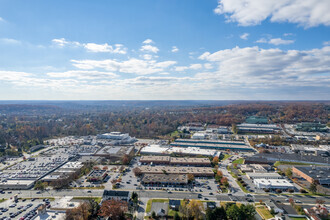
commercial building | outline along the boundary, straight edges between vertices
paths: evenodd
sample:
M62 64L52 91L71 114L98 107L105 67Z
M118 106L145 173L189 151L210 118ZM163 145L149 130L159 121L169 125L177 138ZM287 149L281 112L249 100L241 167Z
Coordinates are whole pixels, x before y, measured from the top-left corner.
M122 159L124 155L133 156L134 156L134 146L106 146L95 153L94 156L97 156L104 157L112 161L122 160L120 159Z
M313 146L315 145L305 145L295 144L291 144L291 148L293 152L302 154L307 155L324 156L324 157L329 156L329 149L323 146L325 145L318 147Z
M277 173L273 172L267 173L255 173L247 172L246 175L248 178L253 180L258 179L282 179L283 177Z
M261 178L259 179L254 179L253 182L256 186L257 188L262 189L273 189L273 190L277 189L286 190L290 189L294 189L294 185L287 181L288 180L282 179L269 179Z
M93 170L88 174L87 179L87 181L90 182L95 182L102 183L104 180L108 175L106 171L104 170Z
M17 189L24 190L31 189L33 186L35 182L35 180L5 180L0 183L0 189L11 189L15 190Z
M267 117L257 116L251 116L247 118L246 118L245 122L248 124L268 124L268 119Z
M242 172L246 172L261 173L267 173L267 170L264 168L266 167L259 164L241 164L239 167L239 168Z
M281 129L279 125L271 124L253 124L244 123L237 125L237 128L240 134L241 133L255 133L268 134L279 133Z
M295 129L296 131L313 132L327 132L328 130L327 126L325 124L317 123L303 122L295 125Z
M151 164L160 165L160 164L164 165L168 165L170 162L170 158L171 160L170 156L141 156L140 160L138 161L142 164Z
M243 151L254 151L254 149L249 146L244 143L246 142L238 141L233 141L213 140L204 140L184 139L177 139L173 143L169 144L174 147L194 147L205 148L221 150Z
M140 159L140 163L145 164L164 165L169 165L194 166L210 166L211 164L209 159L207 158L195 158L179 157L159 156L142 156Z
M112 140L115 142L113 143L122 144L131 144L137 141L136 138L128 136L130 135L126 133L114 132L109 132L111 133L106 133L98 135L97 136L98 139L103 139Z
M219 156L221 153L216 150L207 149L203 149L196 147L189 147L185 148L179 147L163 146L159 145L148 145L140 150L140 154L143 155L168 155L175 154L180 155L195 156L199 155L206 156L210 156L214 157L215 156Z
M177 174L144 174L142 178L141 183L145 185L150 185L171 186L184 186L188 184L188 178L186 174L181 174L183 175Z
M79 170L84 166L82 162L68 162L62 166L61 169L64 170L75 170L73 171Z
M279 153L273 152L271 153L261 153L245 158L245 164L267 164L272 165L277 161L291 162L306 163L314 164L319 165L328 165L328 162L327 157L318 156L310 155L305 155L293 153Z
M102 198L102 201L114 199L115 200L120 200L128 202L130 199L131 195L130 191L126 191L112 190L104 190Z
M180 167L160 166L140 166L139 169L140 169L142 174L192 174L196 177L213 177L214 175L212 168L206 167Z
M315 166L296 166L292 168L292 172L296 175L301 177L307 180L308 182L313 183L313 181L315 181L319 184L325 186L330 186L330 166L325 167Z
M206 134L205 133L197 132L192 135L192 139L199 140L204 140L206 138Z

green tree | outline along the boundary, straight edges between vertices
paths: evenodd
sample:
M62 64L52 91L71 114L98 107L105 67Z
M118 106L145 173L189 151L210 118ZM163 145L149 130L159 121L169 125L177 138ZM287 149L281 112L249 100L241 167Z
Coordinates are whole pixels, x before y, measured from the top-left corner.
M181 219L178 213L179 212L175 212L174 216L174 220L180 220Z
M207 209L206 212L206 219L209 220L222 220L227 219L227 215L225 210L224 207L216 207L216 208L212 210L213 209Z
M314 179L313 181L310 185L309 189L314 195L317 191L317 183Z
M287 168L285 172L285 175L290 178L292 177L292 172L291 168Z
M233 205L228 205L230 206L226 207L226 214L229 219L234 220L241 220L240 215L240 208L235 204L231 204Z

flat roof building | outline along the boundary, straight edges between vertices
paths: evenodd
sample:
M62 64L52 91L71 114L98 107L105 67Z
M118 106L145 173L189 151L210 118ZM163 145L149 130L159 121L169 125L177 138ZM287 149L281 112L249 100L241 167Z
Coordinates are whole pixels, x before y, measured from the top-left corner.
M142 174L193 174L194 176L207 177L214 176L214 172L213 172L212 168L206 167L180 167L160 166L140 166L139 169L140 169Z
M269 179L262 178L258 179L254 179L253 182L255 184L257 188L262 189L282 189L280 190L294 189L294 185L287 181L288 180L282 179Z
M282 179L283 177L277 173L272 172L268 173L259 173L247 172L246 175L248 178L253 180L256 179Z
M156 145L148 145L140 150L140 154L145 155L167 155L174 154L191 156L200 155L206 156L210 156L214 157L215 156L219 156L220 152L216 150L207 149L203 149L196 147L189 147L185 148L179 147L166 146Z
M309 182L311 183L314 181L315 181L321 185L326 186L330 186L330 166L325 167L315 166L296 166L292 168L292 172L296 175L297 175L305 179Z
M116 200L120 200L128 202L130 198L131 193L129 192L131 191L127 191L111 190L104 190L102 198L102 201L113 199Z
M143 164L152 164L150 163L157 165L163 164L172 165L194 166L210 166L211 164L209 159L207 158L198 158L180 157L160 156L141 156L140 161Z
M174 142L169 145L176 147L192 147L205 148L221 150L243 151L254 151L254 149L249 146L244 143L246 142L238 141L209 140L204 140L184 139L178 139Z
M161 185L187 185L188 183L188 178L186 174L144 174L141 181L142 184Z

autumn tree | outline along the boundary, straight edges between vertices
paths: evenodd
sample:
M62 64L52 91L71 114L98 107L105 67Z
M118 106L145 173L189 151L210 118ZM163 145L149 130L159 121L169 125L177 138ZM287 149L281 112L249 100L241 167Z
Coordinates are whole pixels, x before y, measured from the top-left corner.
M124 201L112 199L110 200L103 201L99 211L99 215L106 218L109 217L114 220L120 220L125 219L125 212L127 212L128 208L128 203Z
M310 185L309 189L314 195L317 191L317 183L314 179Z
M221 184L227 187L228 187L229 183L227 178L226 177L222 177L221 180Z
M219 161L219 157L215 156L212 161L213 166L218 165Z
M72 209L68 209L66 212L66 220L88 220L92 213L90 212L91 208L90 204L86 202L83 202L85 203L81 203L78 207Z
M124 165L128 165L130 161L130 159L128 155L126 153L122 158L122 164Z
M191 200L188 205L188 209L190 210L191 216L192 217L197 220L201 218L202 218L203 214L203 212L204 208L202 203L200 201L196 200Z
M287 168L285 172L285 175L290 178L292 177L292 172L291 168Z
M188 182L190 182L194 181L195 178L194 175L189 173L187 176L188 180Z

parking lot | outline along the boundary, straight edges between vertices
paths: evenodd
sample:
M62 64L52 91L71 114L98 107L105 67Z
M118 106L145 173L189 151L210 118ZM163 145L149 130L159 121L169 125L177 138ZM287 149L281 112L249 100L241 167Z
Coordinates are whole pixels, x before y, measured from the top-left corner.
M10 219L22 219L20 220L33 219L37 214L37 208L44 204L50 207L50 201L46 199L18 199L16 203L13 199L11 199L1 203L0 204L0 218L1 220Z

